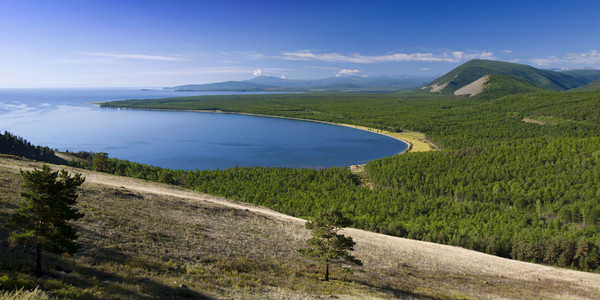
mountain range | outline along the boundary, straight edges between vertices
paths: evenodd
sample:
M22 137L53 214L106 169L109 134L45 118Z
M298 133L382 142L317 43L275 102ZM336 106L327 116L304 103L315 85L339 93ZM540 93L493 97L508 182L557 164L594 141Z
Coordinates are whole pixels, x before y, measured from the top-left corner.
M434 77L397 76L393 77L387 76L370 77L350 76L344 76L313 80L294 80L268 76L260 76L249 80L237 81L230 81L206 84L195 84L175 86L171 88L177 91L230 91L273 92L306 92L310 91L329 92L389 92L415 89L434 79Z
M484 92L498 95L545 91L581 91L600 90L600 70L584 70L558 71L539 69L528 65L490 60L475 59L465 63L436 79L432 77L398 76L394 77L384 76L373 77L345 76L311 80L294 80L268 76L261 76L248 80L219 82L219 83L183 85L167 88L179 91L228 91L251 92L394 92L418 89L422 91L438 93L473 96Z

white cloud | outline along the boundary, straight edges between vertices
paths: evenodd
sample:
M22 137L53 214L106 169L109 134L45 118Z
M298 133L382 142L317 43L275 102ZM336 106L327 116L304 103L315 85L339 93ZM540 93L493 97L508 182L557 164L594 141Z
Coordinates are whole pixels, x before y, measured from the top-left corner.
M428 71L432 69L430 68L421 68L420 70L424 71Z
M578 53L568 53L561 56L550 56L543 58L538 58L530 59L530 61L539 66L546 66L556 64L596 64L600 63L600 53L596 50L592 50L588 52Z
M341 69L340 71L336 72L336 77L338 77L348 75L353 75L353 74L361 72L360 70Z
M458 62L477 58L484 59L495 59L492 52L483 51L466 54L460 51L451 52L450 54L446 53L441 54L425 53L399 53L376 56L368 56L357 54L345 55L333 52L329 53L317 53L307 50L292 52L285 52L281 58L287 60L317 61L355 63L366 64L371 63L394 62L407 62L411 61L430 62Z
M183 70L161 71L140 72L140 74L147 75L199 75L222 74L253 74L256 70L251 68L239 67L211 67L207 68L200 68L188 70Z
M333 67L317 66L304 66L304 68L315 69L332 70L337 70L340 68Z
M184 61L185 59L180 57L174 56L161 56L157 55L135 54L118 54L110 53L88 52L77 52L79 53L91 56L108 58L117 59L128 59L141 60L164 61Z
M207 67L205 68L200 68L184 70L159 71L141 72L138 74L149 75L200 75L223 74L252 74L258 76L257 74L273 74L282 73L288 71L288 69L276 68L258 69L246 67Z
M513 50L507 49L505 50L502 51L502 52L510 54L513 53Z
M221 54L229 57L242 58L253 60L257 60L266 58L267 57L265 54L255 51L249 50L251 51L235 51L229 52L223 51L219 53Z

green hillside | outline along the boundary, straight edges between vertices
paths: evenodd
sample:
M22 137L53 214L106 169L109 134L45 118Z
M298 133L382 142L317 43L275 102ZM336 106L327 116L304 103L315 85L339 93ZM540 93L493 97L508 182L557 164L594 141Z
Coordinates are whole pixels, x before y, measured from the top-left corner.
M571 71L567 71L561 72L561 73L569 75L581 79L590 83L600 79L600 70L573 70Z
M539 87L538 87L525 79L518 77L514 76L498 75L490 75L489 81L485 86L483 91L478 97L488 99L509 95L524 94L528 93L541 92L549 92Z
M579 92L596 91L600 90L600 80L598 80L583 86L569 90L567 91L572 92Z
M584 85L588 82L584 80L564 73L538 69L527 65L497 61L474 59L458 67L446 74L423 87L421 89L433 92L451 93L468 84L486 75L504 75L522 78L541 88L556 91L563 91Z

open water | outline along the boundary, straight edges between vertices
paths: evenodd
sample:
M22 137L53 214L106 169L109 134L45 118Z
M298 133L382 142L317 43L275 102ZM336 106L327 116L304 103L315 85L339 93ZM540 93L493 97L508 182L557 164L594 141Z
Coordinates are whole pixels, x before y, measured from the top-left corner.
M180 92L159 89L147 91L131 88L107 89L0 89L0 129L23 137L35 145L41 145L60 150L106 152L111 157L175 169L222 169L238 166L268 166L301 168L340 167L363 163L402 152L407 148L407 144L389 137L356 129L320 123L285 119L228 114L190 112L123 110L101 108L91 103L114 100L159 98L180 96L234 94L211 92Z

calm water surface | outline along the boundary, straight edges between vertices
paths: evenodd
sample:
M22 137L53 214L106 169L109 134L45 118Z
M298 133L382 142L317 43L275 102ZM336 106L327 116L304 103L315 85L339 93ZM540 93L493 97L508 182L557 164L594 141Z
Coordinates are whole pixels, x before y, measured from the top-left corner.
M36 145L43 145L60 150L106 152L112 157L175 169L222 169L237 166L271 166L301 168L306 167L312 168L353 165L403 152L408 147L405 143L385 136L345 127L302 121L240 115L212 113L102 109L90 103L113 100L155 98L179 96L225 94L200 92L177 92L159 89L148 91L137 89L0 89L0 129L23 137Z

